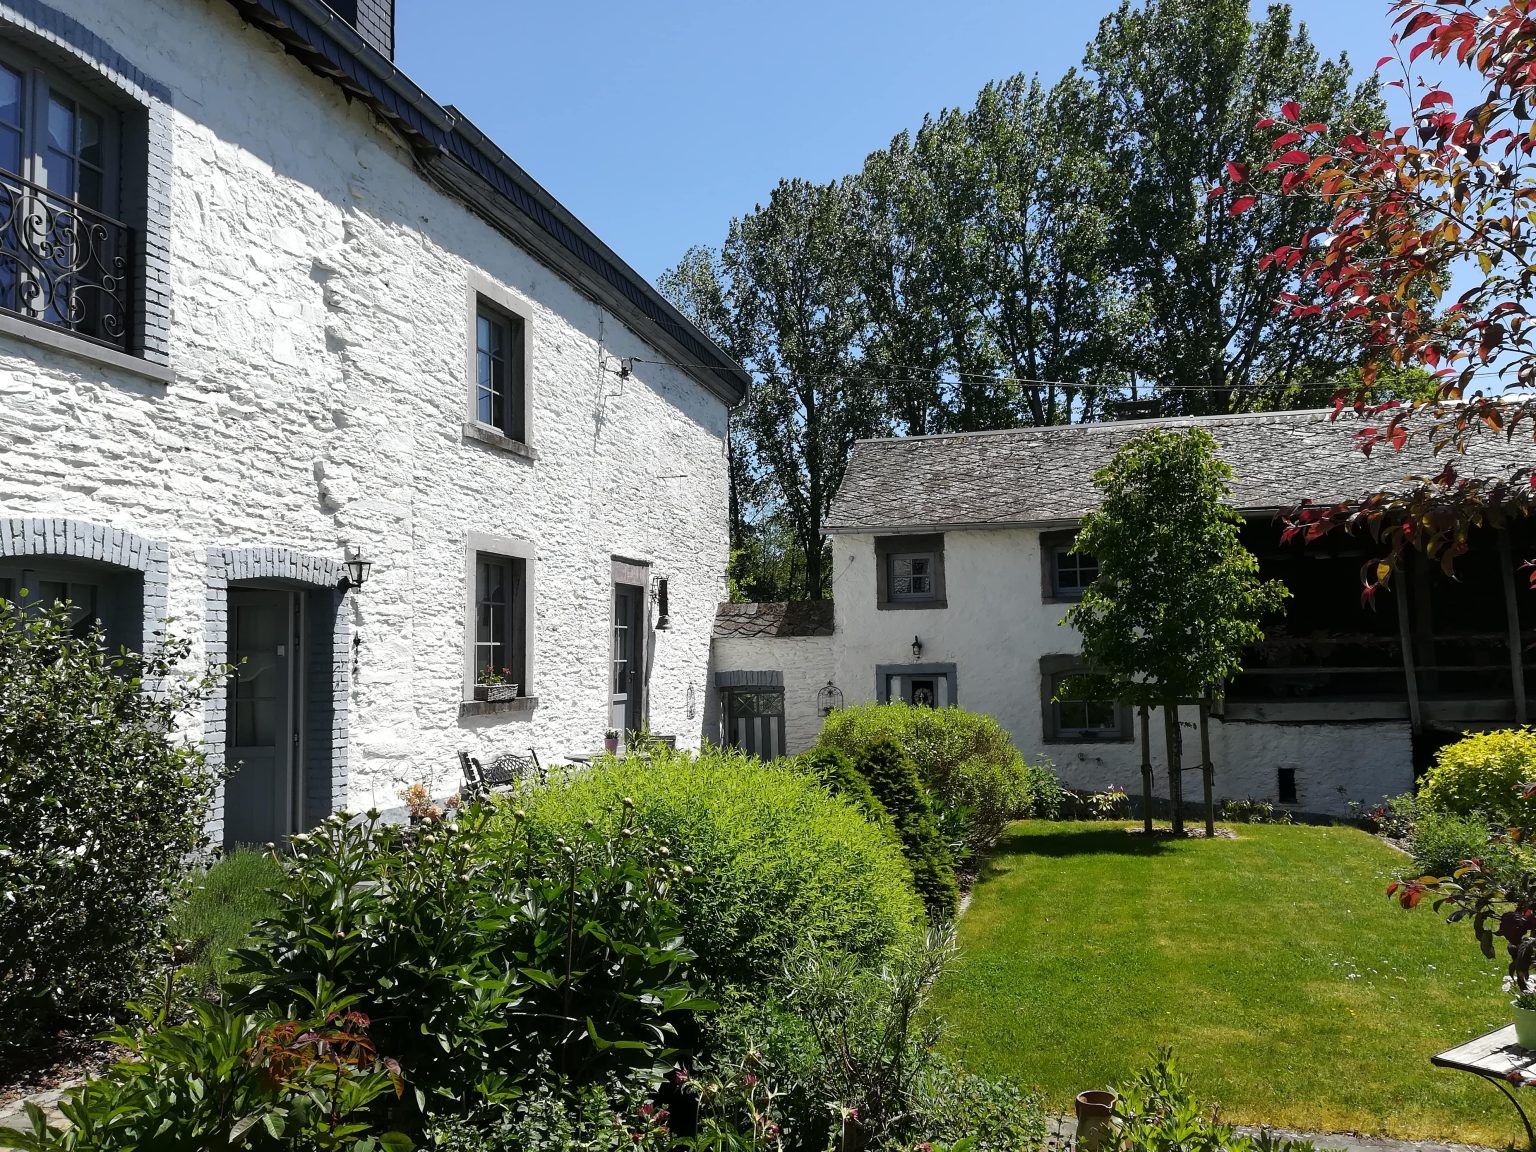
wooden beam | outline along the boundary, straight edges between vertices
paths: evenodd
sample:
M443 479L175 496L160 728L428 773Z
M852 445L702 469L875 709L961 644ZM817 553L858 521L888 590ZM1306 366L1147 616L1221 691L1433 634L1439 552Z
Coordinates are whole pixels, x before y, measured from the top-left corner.
M1395 593L1404 670L1411 730L1416 733L1422 730L1422 718L1416 671L1413 655L1412 634L1407 569L1405 565L1398 565L1395 575L1396 583Z
M1201 765L1203 778L1206 834L1208 838L1213 837L1215 832L1215 815L1213 795L1213 766L1211 761L1209 724L1211 708L1209 697L1199 701L1199 734L1201 753Z
M1524 674L1521 631L1513 561L1507 527L1497 530L1499 559L1502 575L1506 612L1514 705L1514 718L1517 725L1527 724L1527 704Z

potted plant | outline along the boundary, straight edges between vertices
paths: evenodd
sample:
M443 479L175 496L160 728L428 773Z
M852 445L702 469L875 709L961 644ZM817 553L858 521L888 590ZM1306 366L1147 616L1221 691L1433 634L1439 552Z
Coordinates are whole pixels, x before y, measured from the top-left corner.
M474 699L481 701L497 702L515 700L518 696L519 685L509 680L512 673L509 668L496 669L492 666L488 666L479 673L474 689Z
M1517 1043L1522 1048L1536 1050L1536 988L1528 979L1523 983L1508 975L1504 980L1504 990L1514 994L1511 1002Z
M606 731L604 742L605 751L610 754L615 754L618 750L620 732L616 729L611 728Z

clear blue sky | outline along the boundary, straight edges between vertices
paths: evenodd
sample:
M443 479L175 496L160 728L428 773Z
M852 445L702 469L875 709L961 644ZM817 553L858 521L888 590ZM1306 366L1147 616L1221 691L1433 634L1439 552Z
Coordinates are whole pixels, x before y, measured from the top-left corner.
M608 0L539 4L501 0L398 0L397 63L438 101L456 105L642 274L653 279L693 243L720 244L730 219L752 209L782 176L826 181L856 169L867 154L942 106L968 105L987 80L1034 71L1050 82L1076 63L1113 0L949 0L941 5L905 0L784 0L771 5L672 0L648 4ZM1357 71L1370 68L1388 49L1387 0L1296 0L1292 7L1325 55L1347 50Z

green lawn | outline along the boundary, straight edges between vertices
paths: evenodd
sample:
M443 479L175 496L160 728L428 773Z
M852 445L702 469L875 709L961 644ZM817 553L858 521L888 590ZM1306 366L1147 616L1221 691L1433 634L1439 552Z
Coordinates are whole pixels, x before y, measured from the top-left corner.
M1409 860L1373 837L1346 827L1235 826L1238 839L1176 841L1128 834L1122 824L1030 822L1014 826L991 860L959 925L960 954L938 988L937 1008L950 1024L951 1048L970 1068L1037 1086L1052 1107L1068 1113L1075 1092L1116 1082L1143 1064L1159 1045L1170 1044L1203 1097L1220 1103L1229 1119L1323 1131L1349 1131L1503 1144L1519 1136L1513 1110L1494 1087L1466 1074L1431 1069L1428 1056L1508 1020L1507 997L1500 990L1501 965L1481 958L1468 926L1444 924L1427 906L1407 913L1383 896L1385 885Z

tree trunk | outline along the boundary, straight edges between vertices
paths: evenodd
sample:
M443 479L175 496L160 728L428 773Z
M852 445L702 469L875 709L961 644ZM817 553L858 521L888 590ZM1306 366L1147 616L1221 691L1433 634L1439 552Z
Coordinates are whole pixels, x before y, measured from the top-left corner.
M1172 809L1172 830L1175 835L1182 835L1184 830L1182 800L1182 754L1177 701L1164 701L1165 731L1168 756L1168 770L1170 785L1170 798Z
M1141 767L1143 786L1143 798L1144 808L1143 815L1144 833L1151 835L1153 828L1152 803L1153 793L1153 775L1150 752L1149 708L1144 702L1140 707L1140 729L1142 753L1142 763Z

